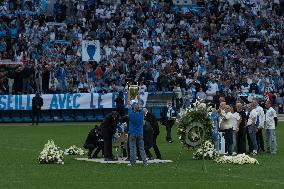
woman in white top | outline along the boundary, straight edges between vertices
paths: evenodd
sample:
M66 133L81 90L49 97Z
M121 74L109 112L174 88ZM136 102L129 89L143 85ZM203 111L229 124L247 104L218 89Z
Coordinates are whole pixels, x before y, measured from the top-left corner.
M241 121L241 119L240 115L237 111L237 107L235 105L233 108L232 118L233 130L233 152L235 152L236 154L237 150L237 137L239 129L239 125Z
M233 117L231 111L231 107L228 105L226 105L224 109L225 113L225 114L222 121L223 121L223 128L225 132L225 152L229 153L228 154L228 155L232 155L232 151L233 137Z
M257 155L257 147L258 149L256 138L256 126L257 112L254 108L252 103L248 105L248 114L247 125L248 135L252 145L250 151L250 153L252 149L252 155Z

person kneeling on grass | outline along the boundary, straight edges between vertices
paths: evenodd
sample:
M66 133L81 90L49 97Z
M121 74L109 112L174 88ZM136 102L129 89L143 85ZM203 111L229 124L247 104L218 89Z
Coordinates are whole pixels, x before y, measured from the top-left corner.
M98 155L100 151L102 151L102 155L104 155L104 151L103 149L104 145L102 137L102 133L101 128L100 126L96 126L89 132L85 142L84 147L83 145L84 148L89 150L88 153L88 157L89 159L94 158L98 158ZM94 149L96 149L93 155L92 154Z
M136 143L138 143L138 146L141 157L143 164L143 165L147 165L146 155L144 147L143 134L143 112L140 108L140 96L138 93L138 103L135 101L130 102L130 93L128 90L128 102L129 128L128 135L129 139L130 157L130 164L131 166L135 166L136 162Z

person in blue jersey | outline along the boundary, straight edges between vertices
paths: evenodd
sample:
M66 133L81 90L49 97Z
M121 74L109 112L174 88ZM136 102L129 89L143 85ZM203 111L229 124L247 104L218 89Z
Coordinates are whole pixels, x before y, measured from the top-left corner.
M139 151L143 164L143 165L147 165L146 155L144 147L143 132L143 127L144 113L140 107L140 95L137 96L138 102L134 101L135 100L130 101L130 93L128 90L128 106L129 126L128 134L129 140L128 138L129 143L130 153L130 162L131 166L135 166L136 162L136 142L138 145Z
M215 148L218 152L219 149L219 135L218 128L219 130L218 114L217 110L214 107L210 116L210 117L213 122L213 134L211 138Z

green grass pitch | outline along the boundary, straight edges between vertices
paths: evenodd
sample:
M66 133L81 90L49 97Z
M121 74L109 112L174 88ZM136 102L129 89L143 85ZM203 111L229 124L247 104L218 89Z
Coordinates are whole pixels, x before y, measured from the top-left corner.
M0 189L63 189L110 188L119 189L132 188L136 189L145 188L177 189L188 188L194 189L203 188L213 189L250 188L267 188L271 189L280 188L284 189L284 142L282 139L284 135L284 121L277 128L278 155L272 155L263 153L255 156L261 165L223 165L217 164L212 161L206 161L207 173L202 170L202 161L192 160L192 150L182 149L174 130L175 139L173 144L166 143L164 138L165 134L165 129L162 125L158 143L162 153L163 158L173 160L175 163L163 164L152 164L147 167L138 166L133 168L126 165L108 165L74 160L74 156L65 157L65 165L42 165L37 162L37 158L44 145L48 139L53 139L57 145L64 149L74 144L80 147L83 145L86 135L94 124L92 123L58 123L42 124L39 126L26 126L22 124L17 125L0 125Z

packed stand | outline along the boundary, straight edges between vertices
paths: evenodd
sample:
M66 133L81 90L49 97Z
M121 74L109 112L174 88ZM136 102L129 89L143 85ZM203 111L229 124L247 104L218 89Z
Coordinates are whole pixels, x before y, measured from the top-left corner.
M251 93L255 94L250 98L263 94L278 104L283 103L284 49L284 30L283 7L276 1L266 1L262 4L254 3L257 1L230 1L235 3L212 1L205 3L200 2L197 9L186 9L182 6L174 6L171 1L149 1L145 0L119 1L112 3L96 1L74 1L66 6L65 1L57 1L53 9L53 16L46 16L37 5L29 2L21 5L21 1L5 1L0 4L0 37L0 59L11 59L16 62L21 61L23 65L1 66L0 94L26 94L38 91L44 93L58 93L95 92L104 93L124 90L127 81L139 81L142 89L149 92L164 91L174 91L178 99L183 99L182 104L190 103L197 98L213 102L217 101L220 95L225 95L231 105L243 94ZM81 42L85 40L100 40L102 57L100 62L81 62Z

